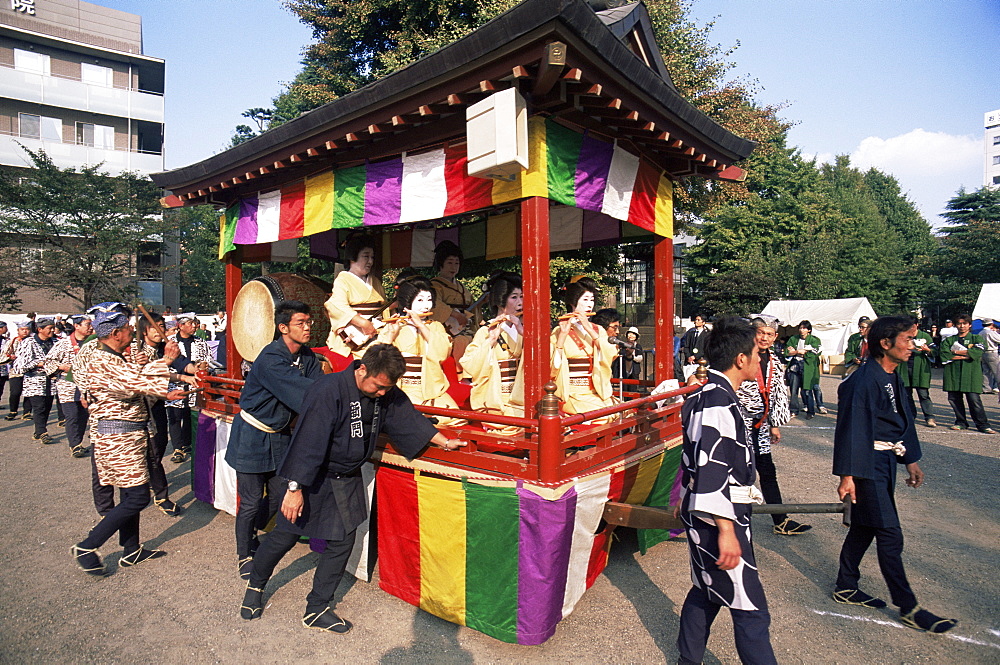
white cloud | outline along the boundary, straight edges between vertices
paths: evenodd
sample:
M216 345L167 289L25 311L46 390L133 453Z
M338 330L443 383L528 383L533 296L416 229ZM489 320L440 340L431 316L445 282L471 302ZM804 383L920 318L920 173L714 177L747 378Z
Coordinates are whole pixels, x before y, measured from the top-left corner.
M918 128L907 133L886 139L875 136L865 138L850 154L851 165L863 170L873 167L894 176L898 181L902 190L917 206L931 225L938 228L943 222L938 216L944 209L946 204L963 185L967 190L977 189L982 185L983 151L982 138L966 135L952 135L942 132L932 132ZM816 158L817 163L833 163L835 153L804 154L804 158Z
M903 191L917 206L933 226L938 226L942 221L938 216L959 188L976 189L982 185L983 146L981 138L965 135L952 135L942 132L931 132L918 128L904 134L886 139L874 136L863 139L850 156L852 165L863 170L873 167L896 177Z

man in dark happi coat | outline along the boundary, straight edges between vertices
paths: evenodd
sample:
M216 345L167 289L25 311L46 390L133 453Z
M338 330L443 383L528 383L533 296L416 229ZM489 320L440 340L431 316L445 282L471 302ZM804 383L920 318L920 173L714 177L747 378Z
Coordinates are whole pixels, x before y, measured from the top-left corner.
M737 650L743 663L776 664L769 636L770 618L752 547L750 502L763 503L763 498L753 485L756 475L753 455L748 443L747 423L742 412L735 388L756 376L759 366L758 352L753 328L737 318L725 318L718 321L706 341L705 350L710 366L708 381L700 390L689 397L682 409L684 438L682 461L683 470L680 515L686 526L693 585L686 598L681 613L678 646L681 664L702 663L711 626L721 607L731 608Z
M312 320L309 306L299 301L285 299L275 309L275 324L281 336L260 351L240 393L240 414L234 418L225 460L236 471L239 502L235 525L235 533L239 575L244 579L249 579L253 555L257 547L257 530L267 525L276 513L284 490L284 480L276 474L277 467L283 458L291 439L291 423L299 411L306 392L323 373L312 350L304 345L310 340Z
M396 383L406 370L405 360L394 346L375 343L362 357L340 372L323 376L311 386L304 400L294 434L277 474L288 481L276 527L263 541L253 560L253 567L241 609L241 617L248 620L259 617L263 611L262 591L280 559L304 536L327 541L318 563L302 623L307 627L337 633L346 633L353 625L335 614L330 605L354 544L356 530L369 516L361 468L374 452L379 433L387 433L396 449L411 460L430 443L451 451L465 445L460 439L448 439L417 411Z
M914 424L914 413L904 394L896 366L909 360L918 330L911 320L901 317L880 317L869 328L869 357L852 376L841 384L838 391L838 414L835 434L833 473L841 477L838 493L842 500L849 495L853 503L851 525L841 550L839 572L833 597L838 603L877 608L885 607L887 603L859 590L860 562L871 543L875 539L880 567L894 604L898 606L902 623L915 629L941 633L951 629L957 621L939 617L920 607L906 577L902 562L903 537L894 497L897 464L904 464L909 474L906 484L916 489L922 484L924 475L918 464L921 451Z

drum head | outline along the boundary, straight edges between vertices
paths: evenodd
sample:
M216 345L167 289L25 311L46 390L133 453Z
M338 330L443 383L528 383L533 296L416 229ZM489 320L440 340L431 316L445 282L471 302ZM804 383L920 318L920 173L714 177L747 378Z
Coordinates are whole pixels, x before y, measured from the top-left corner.
M245 360L253 362L264 347L275 339L275 327L274 323L275 301L271 288L264 281L252 280L244 285L237 295L230 318L229 328L238 351Z

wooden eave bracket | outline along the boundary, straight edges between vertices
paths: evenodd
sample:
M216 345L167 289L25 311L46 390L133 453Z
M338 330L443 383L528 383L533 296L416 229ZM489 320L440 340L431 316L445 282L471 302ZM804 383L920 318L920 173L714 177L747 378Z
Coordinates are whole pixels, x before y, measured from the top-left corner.
M544 47L539 67L538 76L532 89L532 94L536 96L543 96L548 93L559 79L566 67L567 46L562 42L551 42Z
M717 179L735 182L745 182L748 173L743 169L735 165L731 165L723 169L715 176Z

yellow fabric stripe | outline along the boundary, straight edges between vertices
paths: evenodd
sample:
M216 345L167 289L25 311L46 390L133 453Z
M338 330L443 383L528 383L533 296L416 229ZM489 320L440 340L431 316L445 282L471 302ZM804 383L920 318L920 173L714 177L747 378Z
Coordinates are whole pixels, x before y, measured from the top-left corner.
M456 481L418 475L417 480L420 550L421 594L421 609L459 625L466 625L466 518L465 495L462 484Z
M487 223L487 235L486 258L491 260L513 256L517 253L517 234L518 215L513 212L489 217Z
M656 234L662 237L673 238L673 185L671 180L664 175L661 175L657 190L655 205L655 217L654 230Z
M332 229L334 206L334 171L328 171L306 178L305 184L304 219L304 235L307 236Z
M544 117L536 116L528 119L528 134L529 168L525 171L521 171L513 181L508 182L500 180L494 180L491 194L493 203L497 204L534 196L548 197L546 135Z
M636 505L642 505L646 500L659 474L660 467L664 456L661 454L653 458L644 460L640 464L636 479L625 503Z

